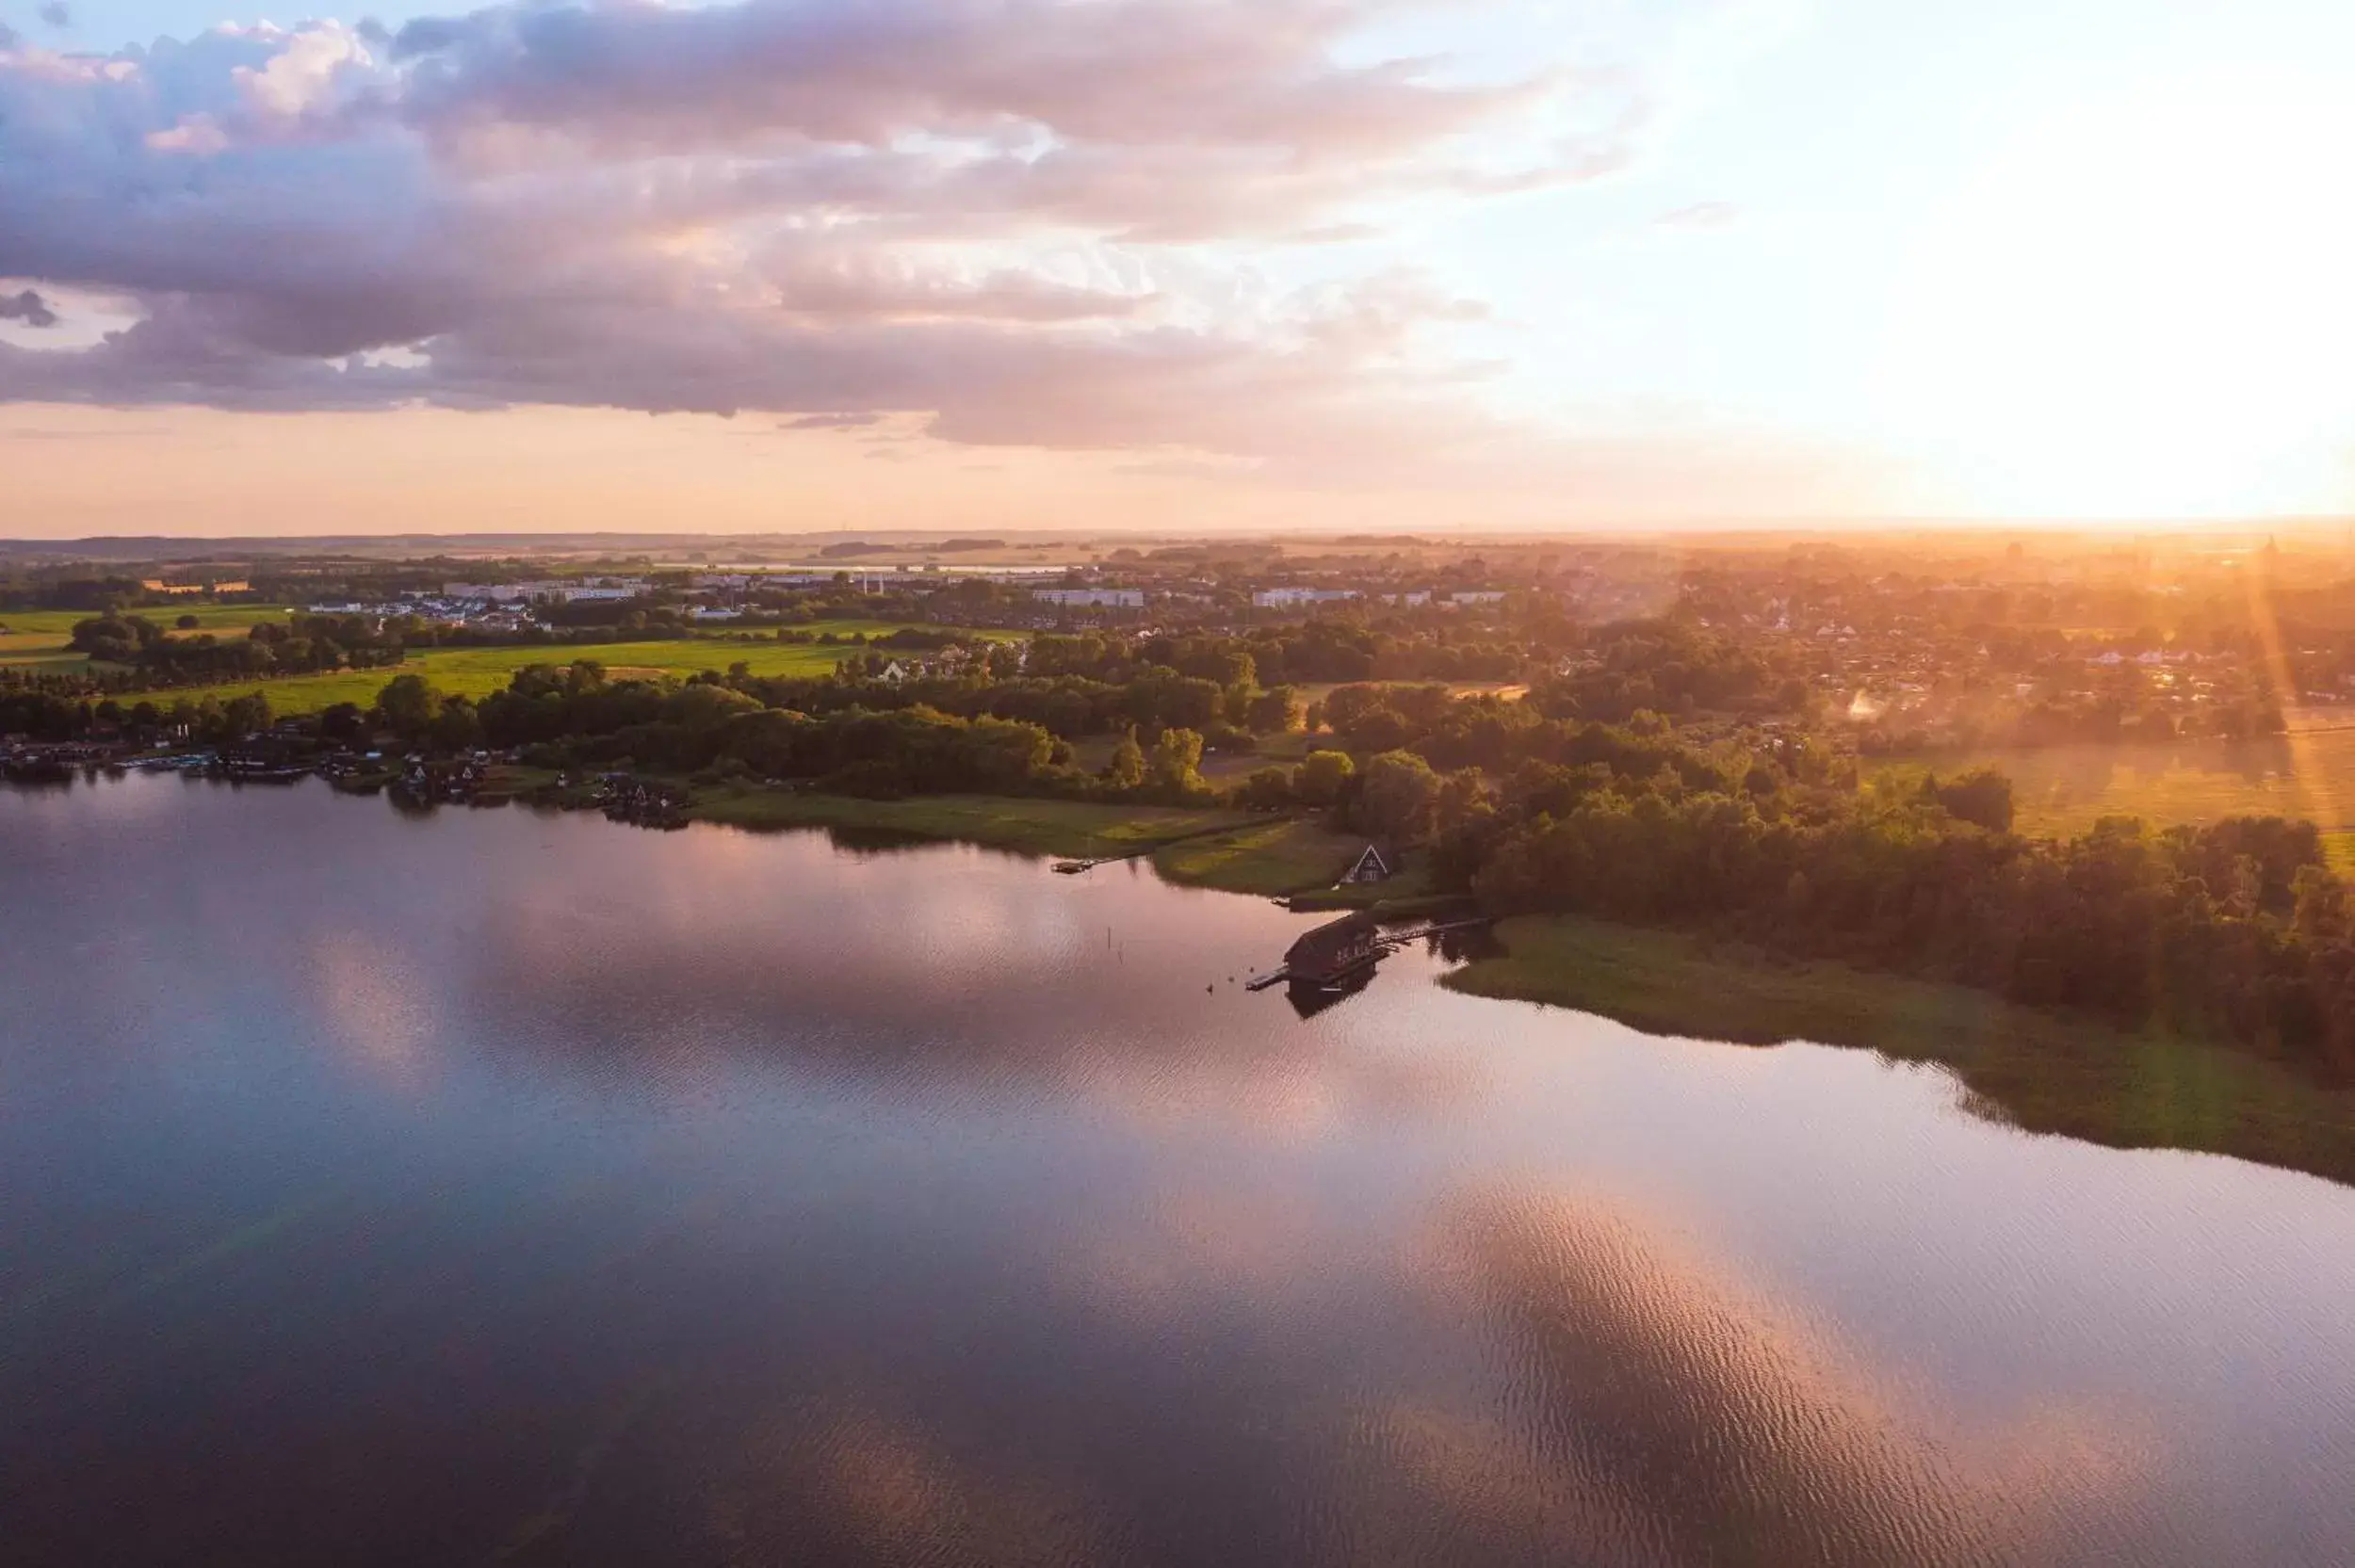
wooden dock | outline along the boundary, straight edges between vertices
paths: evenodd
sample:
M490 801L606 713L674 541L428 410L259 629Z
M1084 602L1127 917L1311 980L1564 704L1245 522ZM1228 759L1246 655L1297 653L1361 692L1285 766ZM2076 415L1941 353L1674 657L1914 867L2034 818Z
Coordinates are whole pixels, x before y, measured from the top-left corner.
M1149 848L1127 853L1090 859L1064 860L1055 864L1053 869L1056 874L1069 876L1083 875L1102 865L1128 862L1146 858L1157 851Z
M1467 920L1430 924L1395 934L1387 934L1380 939L1380 946L1394 951L1419 941L1459 930L1486 928L1496 923L1493 916Z

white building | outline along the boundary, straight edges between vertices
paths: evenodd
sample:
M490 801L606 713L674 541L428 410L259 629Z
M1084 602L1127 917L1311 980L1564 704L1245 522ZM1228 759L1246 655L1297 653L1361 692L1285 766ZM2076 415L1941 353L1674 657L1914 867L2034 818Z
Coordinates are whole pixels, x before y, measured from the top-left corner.
M1033 590L1040 601L1069 606L1142 608L1146 601L1144 590L1099 589L1049 589Z
M1279 608L1349 601L1362 596L1356 590L1327 590L1302 588L1281 588L1254 592L1253 601L1255 606L1263 608Z
M635 598L648 590L650 584L643 578L591 578L577 582L545 580L495 585L454 583L444 584L444 597L455 600L476 600L492 603L518 603L544 600L562 602L617 602Z

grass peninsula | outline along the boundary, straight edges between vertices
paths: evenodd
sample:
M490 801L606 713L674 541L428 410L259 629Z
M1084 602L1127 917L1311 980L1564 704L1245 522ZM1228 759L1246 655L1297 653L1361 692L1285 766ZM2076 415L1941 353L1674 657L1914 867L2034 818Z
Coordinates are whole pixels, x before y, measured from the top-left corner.
M2355 1094L2328 1088L2277 1064L2225 1045L2157 1033L2131 1033L2009 1003L1981 991L1827 963L1790 963L1692 935L1566 915L1505 920L1497 932L1503 951L1447 975L1442 984L1467 994L1561 1007L1608 1017L1648 1034L1763 1046L1797 1042L1872 1049L1892 1059L1940 1063L1953 1071L1969 1091L1971 1108L2032 1132L2060 1134L2120 1148L2171 1148L2233 1156L2355 1183Z

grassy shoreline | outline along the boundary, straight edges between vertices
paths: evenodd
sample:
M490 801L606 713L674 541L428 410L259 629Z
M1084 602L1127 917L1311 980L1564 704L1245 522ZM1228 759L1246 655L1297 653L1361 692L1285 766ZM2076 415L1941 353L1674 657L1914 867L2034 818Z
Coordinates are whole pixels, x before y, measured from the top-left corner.
M2036 1011L1967 988L1821 964L1783 965L1685 935L1569 917L1508 920L1498 930L1506 952L1447 975L1440 983L1465 994L1563 1007L1608 1017L1649 1034L1768 1045L1794 1041L1870 1049L1893 1059L1942 1063L1968 1086L1973 1109L2034 1132L2060 1134L2118 1148L2168 1148L2222 1154L2355 1184L2355 1094L2324 1088L2284 1068L2227 1046L2155 1034L2126 1034L2096 1023Z
M446 692L479 701L508 687L516 670L534 664L567 665L579 658L599 662L618 676L677 677L725 671L739 661L756 677L814 677L828 674L845 658L871 652L888 655L892 650L854 643L778 642L771 636L746 640L723 632L666 639L454 646L414 650L398 665L302 675L272 676L138 690L115 697L127 707L143 701L166 707L180 700L230 699L258 693L268 698L274 715L311 715L341 703L368 707L389 681L401 674L421 674ZM0 640L0 663L88 665L63 646L69 633L36 629ZM859 633L872 639L901 629L949 630L966 639L1002 640L1015 634L998 631L929 627L903 622L839 620L811 622L794 629L816 635ZM225 622L204 628L225 635L231 629Z
M1254 819L1238 813L1163 807L1099 804L1047 799L969 796L927 796L887 801L754 785L698 788L690 815L692 819L750 830L836 829L978 845L1041 856L1100 858L1151 851L1193 836L1229 830Z
M1647 1033L1762 1046L1800 1040L1946 1066L1965 1084L1973 1110L2022 1127L2120 1148L2169 1148L2223 1154L2355 1185L2355 1094L2331 1090L2240 1050L2199 1041L2122 1033L2098 1023L2038 1012L1972 989L1825 964L1789 964L1684 934L1569 917L1508 920L1498 929L1504 951L1447 975L1440 983L1464 994L1556 1006L1610 1018ZM755 831L825 829L981 845L1035 856L1147 858L1171 883L1259 897L1294 897L1300 909L1378 906L1401 913L1429 901L1416 878L1359 890L1331 886L1359 841L1309 821L1211 810L1100 804L1044 799L950 796L881 801L742 784L697 789L692 818Z
M1302 909L1344 909L1426 904L1427 885L1418 874L1356 889L1334 886L1364 841L1305 819L1214 809L1103 804L1042 798L941 796L879 800L759 786L727 785L696 787L690 819L761 832L820 829L973 844L1037 856L1149 859L1163 879L1175 884L1257 897L1294 899Z

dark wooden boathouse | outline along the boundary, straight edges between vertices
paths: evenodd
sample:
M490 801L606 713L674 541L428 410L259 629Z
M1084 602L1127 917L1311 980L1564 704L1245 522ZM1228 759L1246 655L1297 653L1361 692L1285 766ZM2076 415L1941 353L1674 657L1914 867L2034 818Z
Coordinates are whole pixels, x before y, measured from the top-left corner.
M1333 986L1372 967L1381 955L1379 924L1371 913L1356 913L1310 930L1296 941L1286 955L1285 974L1295 984Z

